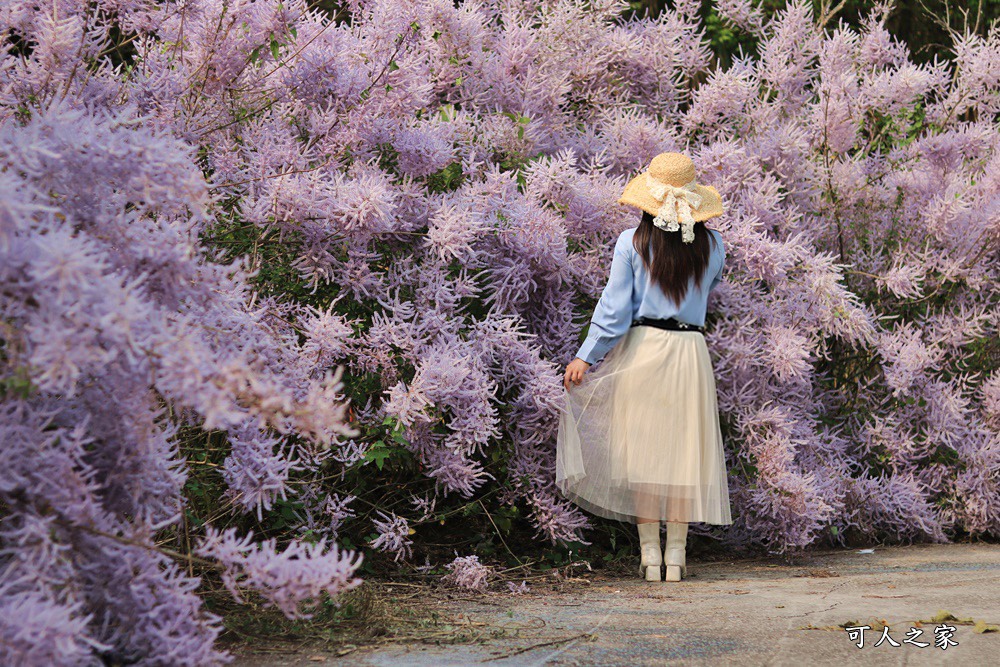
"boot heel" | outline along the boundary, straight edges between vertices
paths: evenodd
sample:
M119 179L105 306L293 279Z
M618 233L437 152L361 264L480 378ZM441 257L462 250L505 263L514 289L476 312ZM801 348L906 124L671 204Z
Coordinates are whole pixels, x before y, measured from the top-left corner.
M666 565L666 575L665 580L667 581L676 582L681 581L682 577L681 570L681 566L677 565Z
M645 581L657 582L662 581L661 572L661 566L655 565L657 566L651 565L645 568Z

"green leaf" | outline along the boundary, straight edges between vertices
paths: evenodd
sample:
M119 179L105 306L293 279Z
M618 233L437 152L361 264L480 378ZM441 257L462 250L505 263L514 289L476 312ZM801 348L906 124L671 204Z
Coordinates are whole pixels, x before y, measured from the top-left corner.
M363 459L366 463L374 461L379 470L383 470L385 460L392 456L392 451L383 441L379 440L368 448Z
M453 120L456 114L454 104L449 104L441 105L439 113L441 120L447 122Z
M21 372L6 378L0 379L0 396L7 395L23 399L29 398L36 388L22 369L17 369Z

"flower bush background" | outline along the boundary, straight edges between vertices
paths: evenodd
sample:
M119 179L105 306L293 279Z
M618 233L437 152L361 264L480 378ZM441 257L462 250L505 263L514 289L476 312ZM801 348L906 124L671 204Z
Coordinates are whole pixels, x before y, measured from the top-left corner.
M615 203L625 181L660 151L680 150L694 157L700 180L724 193L727 213L712 223L727 239L726 281L712 298L708 340L717 374L735 521L731 528L692 527L730 548L784 551L857 540L931 540L1000 535L1000 395L998 311L1000 32L956 34L948 57L918 65L884 26L890 3L877 3L858 27L817 23L810 2L796 1L772 14L745 0L717 1L712 16L754 47L717 67L697 1L679 0L655 19L632 16L626 2L383 0L345 2L335 19L299 0L76 1L0 2L0 472L0 656L72 665L102 657L146 664L208 664L227 660L214 643L222 625L196 595L202 577L217 577L237 599L249 592L294 618L358 585L376 555L400 566L432 552L420 546L450 534L468 551L490 554L515 533L600 556L619 535L561 498L552 483L562 367L576 351L606 278L612 240L638 218Z

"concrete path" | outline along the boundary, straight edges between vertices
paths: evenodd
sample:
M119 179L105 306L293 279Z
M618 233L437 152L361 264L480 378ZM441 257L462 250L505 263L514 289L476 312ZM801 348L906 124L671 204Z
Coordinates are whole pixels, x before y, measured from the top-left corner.
M304 649L293 654L239 655L235 666L340 664L373 667L488 665L502 666L721 665L758 666L885 665L1000 665L1000 632L976 632L975 621L1000 626L1000 546L983 543L876 548L872 554L856 550L813 553L788 566L779 559L689 564L689 577L680 583L647 583L636 576L611 579L597 575L559 593L547 592L545 584L536 584L531 593L520 595L497 594L454 600L427 599L442 615L484 630L479 644L415 644L362 647L338 658L335 651ZM862 649L841 625L871 625L864 632ZM943 609L962 622L934 618ZM889 626L889 639L876 646L885 624Z

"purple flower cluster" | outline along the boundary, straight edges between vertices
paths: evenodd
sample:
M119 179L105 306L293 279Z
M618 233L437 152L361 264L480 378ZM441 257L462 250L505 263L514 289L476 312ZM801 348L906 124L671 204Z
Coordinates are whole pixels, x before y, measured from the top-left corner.
M234 528L221 533L210 527L203 541L195 553L215 559L225 568L222 577L227 588L236 600L242 600L241 589L245 588L255 591L290 618L310 618L310 613L303 610L303 605L315 603L324 592L334 597L357 586L363 581L353 576L353 572L361 565L362 557L361 553L341 552L336 544L331 544L328 551L324 539L316 543L292 542L282 551L278 549L274 538L257 544L252 541L252 535L238 538Z
M381 551L393 554L395 562L412 556L412 541L409 536L412 530L407 519L394 513L390 516L379 510L378 512L382 519L375 519L374 524L377 531L377 536L371 543L372 547Z
M507 582L508 592L514 595L522 595L530 592L532 590L528 585L526 580L522 580L521 584L515 584L512 582Z
M770 20L749 0L718 2L720 17L759 40L756 54L715 69L696 0L679 0L658 19L621 17L626 1L517 3L494 0L349 0L350 21L336 23L303 0L51 1L0 4L0 407L0 662L79 664L97 655L111 661L206 665L226 661L214 645L220 621L200 607L196 580L156 546L158 532L180 522L189 470L179 443L181 431L223 431L231 448L219 472L232 508L262 518L278 504L295 499L301 531L334 540L358 499L329 480L366 458L371 442L349 425L342 376L371 375L383 384L353 414L361 425L401 424L401 440L435 488L409 497L413 517L381 511L371 546L401 561L413 556L412 521L426 521L449 494L465 499L499 485L499 502L523 504L540 540L583 540L589 517L559 495L554 483L554 440L562 392L559 368L576 352L591 304L604 286L612 241L637 218L615 203L626 180L662 150L690 153L704 182L724 193L727 214L713 221L728 243L727 275L713 298L709 335L726 432L735 525L714 535L737 547L755 543L780 552L849 534L944 541L957 532L1000 535L1000 387L996 359L1000 193L1000 138L993 122L1000 107L1000 32L956 38L953 60L916 66L877 10L857 28L817 27L810 1L793 0ZM209 528L198 553L217 561L233 594L251 588L292 617L318 596L350 590L360 559L326 544L259 542ZM308 299L252 288L271 261L288 267ZM252 250L233 254L214 237L253 231ZM480 565L463 561L452 576L476 583Z
M444 566L449 572L442 577L442 582L462 588L479 591L484 591L488 588L490 579L493 575L493 568L480 562L477 554L463 557L457 557L451 562Z

